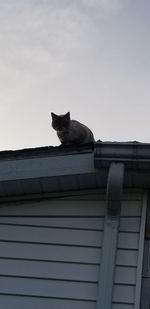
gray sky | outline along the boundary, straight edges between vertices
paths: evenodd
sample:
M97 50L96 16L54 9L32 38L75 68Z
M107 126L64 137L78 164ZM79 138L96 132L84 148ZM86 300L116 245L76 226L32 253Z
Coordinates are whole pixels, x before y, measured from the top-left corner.
M0 150L7 149L15 149L49 145L58 145L59 141L51 126L50 111L60 114L70 111L72 118L78 120L90 127L96 138L105 141L119 141L138 140L144 142L150 142L150 59L150 20L149 16L150 8L150 1L145 0L26 0L0 0L0 121L1 131Z

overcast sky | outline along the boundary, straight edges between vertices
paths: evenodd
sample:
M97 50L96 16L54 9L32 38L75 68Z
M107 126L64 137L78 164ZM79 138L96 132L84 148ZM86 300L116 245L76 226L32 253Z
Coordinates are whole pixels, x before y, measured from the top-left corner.
M27 0L0 0L0 126L1 130L0 149L16 149L59 144L56 134L51 127L50 111L60 114L70 111L72 119L76 119L90 127L94 134L96 140L100 139L104 141L123 141L136 140L144 142L150 142L150 17L150 1L146 0Z

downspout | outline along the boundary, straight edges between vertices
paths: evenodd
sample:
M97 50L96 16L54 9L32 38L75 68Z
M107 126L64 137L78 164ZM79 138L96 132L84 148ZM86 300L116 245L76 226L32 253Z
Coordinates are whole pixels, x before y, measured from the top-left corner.
M124 163L116 163L112 162L110 165L108 175L107 183L106 202L106 207L107 207L105 220L104 227L104 235L103 242L102 257L100 269L99 280L98 292L97 303L96 309L112 309L113 296L114 274L115 268L117 247L118 235L119 223L120 217L121 203L123 187L124 173Z

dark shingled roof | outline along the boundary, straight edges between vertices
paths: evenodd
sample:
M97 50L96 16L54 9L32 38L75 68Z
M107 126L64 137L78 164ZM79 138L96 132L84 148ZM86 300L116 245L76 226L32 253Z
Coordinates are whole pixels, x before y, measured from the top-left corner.
M93 150L95 145L107 145L105 144L112 145L117 144L121 145L130 144L141 144L150 145L147 143L141 143L137 141L119 142L116 141L112 142L109 141L103 142L100 140L97 141L97 142L89 144L79 145L72 145L62 146L64 145L55 146L49 145L51 146L44 146L32 148L28 148L12 150L4 150L0 151L0 159L5 158L13 157L17 157L31 155L49 154L54 154L58 155L63 152L63 153L72 152L72 153L85 151L90 149Z
M93 144L77 145L69 145L65 146L59 145L61 146L45 146L33 148L28 148L16 150L6 150L0 151L0 159L18 158L20 157L22 158L28 156L38 156L43 155L41 156L48 155L60 155L70 153L77 153L89 151L94 149L94 144L92 143Z

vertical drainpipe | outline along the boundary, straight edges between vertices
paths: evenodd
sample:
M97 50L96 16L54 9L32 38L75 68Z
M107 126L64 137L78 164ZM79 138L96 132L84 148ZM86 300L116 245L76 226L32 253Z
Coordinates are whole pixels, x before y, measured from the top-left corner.
M124 171L124 163L111 163L109 170L107 183L107 187L106 200L107 209L104 226L104 235L103 242L102 257L100 269L99 282L98 291L97 304L96 309L111 309L112 307L113 295L114 275L116 259L117 244L120 215L121 203L123 187Z

